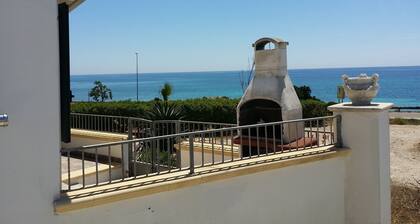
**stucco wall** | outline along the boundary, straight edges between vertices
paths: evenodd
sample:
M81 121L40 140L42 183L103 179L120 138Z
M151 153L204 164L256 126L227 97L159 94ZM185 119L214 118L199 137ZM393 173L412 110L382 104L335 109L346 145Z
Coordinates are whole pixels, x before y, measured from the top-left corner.
M8 127L0 127L0 223L4 224L25 223L46 223L47 217L53 217L53 199L58 196L59 188L59 150L60 146L59 69L57 6L57 0L14 0L10 1L2 0L0 4L0 113L8 113L10 122Z
M151 195L57 215L52 219L60 223L121 223L242 223L311 223L318 224L332 223L337 224L344 223L344 178L345 168L344 157L337 157L331 159L302 164L254 174L237 177L209 183Z

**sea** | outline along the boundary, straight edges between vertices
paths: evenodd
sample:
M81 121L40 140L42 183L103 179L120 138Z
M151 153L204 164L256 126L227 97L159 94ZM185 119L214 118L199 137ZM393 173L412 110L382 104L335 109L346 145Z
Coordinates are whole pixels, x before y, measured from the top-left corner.
M374 73L380 74L379 82L380 88L378 95L374 101L379 102L391 102L398 106L420 106L420 66L405 66L403 67L377 67L343 68L303 69L290 69L288 72L294 85L300 86L305 85L310 87L312 91L312 95L324 101L337 101L336 94L337 90L337 86L342 84L341 76L344 74L351 76L355 76L364 73L371 75ZM150 100L160 96L159 91L166 82L170 83L173 87L173 91L170 99L182 99L208 97L219 97L224 96L232 98L238 98L242 96L243 92L241 85L241 76L246 80L248 75L247 71L213 71L209 72L184 72L162 73L139 73L138 90L139 100ZM136 74L87 74L83 75L71 75L71 89L74 96L73 101L90 101L88 94L89 90L94 86L94 81L99 80L112 90L113 100L136 100L137 96Z

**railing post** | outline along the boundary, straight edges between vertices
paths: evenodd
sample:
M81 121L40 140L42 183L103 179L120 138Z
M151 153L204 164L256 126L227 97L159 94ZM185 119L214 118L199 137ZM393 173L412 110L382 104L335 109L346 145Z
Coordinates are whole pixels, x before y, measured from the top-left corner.
M151 132L152 136L157 136L156 131L156 122L154 121L152 121L152 126L151 130L152 128Z
M176 155L177 161L176 161L178 169L179 167L180 169L182 164L181 161L181 148L179 147L180 148L176 151ZM176 134L179 134L180 132L180 122L182 121L178 120L175 125L176 131L175 129ZM177 136L175 142L175 144L181 142L182 140L180 136Z
M341 115L336 115L336 140L337 138L336 147L337 147L341 148L342 146L342 135L341 130L342 130L341 126L342 124Z
M158 149L159 151L161 150L157 148L159 147L158 146L162 145L162 148L164 148L164 143L163 141L161 145L160 143L160 139L156 139L151 141L151 150L151 168L152 172L156 172L156 169L157 171L155 164L156 166L156 156Z
M175 134L179 134L180 132L180 120L177 120L175 124Z
M189 137L189 152L190 168L190 173L189 173L190 175L194 174L194 144L193 146L194 142L193 143L194 139L194 138L193 134L190 134Z
M128 170L129 168L128 172L130 176L133 174L133 170L135 165L136 165L134 160L133 159L133 143L129 142L131 143L128 143ZM133 121L129 116L128 121L128 140L132 140L133 138L133 133L132 135L133 127Z

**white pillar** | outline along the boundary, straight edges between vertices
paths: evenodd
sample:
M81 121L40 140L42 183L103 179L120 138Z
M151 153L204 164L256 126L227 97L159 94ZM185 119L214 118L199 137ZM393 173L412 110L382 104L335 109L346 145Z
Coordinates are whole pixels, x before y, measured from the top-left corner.
M392 107L392 103L373 103L369 106L353 106L348 103L340 103L327 108L335 114L341 115L342 122L341 129L343 147L347 147L351 149L351 155L347 158L346 165L345 201L346 213L346 223L351 224L368 223L379 223L387 224L391 222L390 191L390 154L389 123L388 110Z

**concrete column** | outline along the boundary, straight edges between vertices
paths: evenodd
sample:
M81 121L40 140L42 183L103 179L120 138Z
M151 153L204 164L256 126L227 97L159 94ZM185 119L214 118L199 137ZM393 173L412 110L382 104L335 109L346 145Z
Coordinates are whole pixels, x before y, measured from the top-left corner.
M346 217L346 223L351 224L356 224L363 223L367 224L380 223L387 224L391 222L390 191L390 154L389 123L388 110L392 107L392 103L373 103L369 106L353 106L349 103L340 103L327 108L335 114L341 115L342 119L342 135L343 147L347 147L351 149L351 155L347 158L346 165L345 199Z

